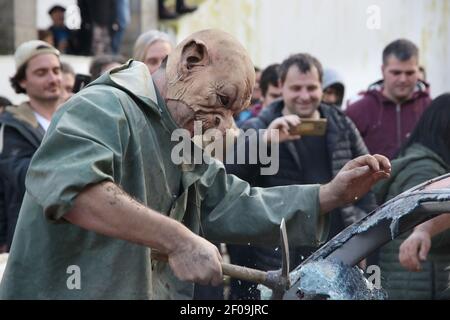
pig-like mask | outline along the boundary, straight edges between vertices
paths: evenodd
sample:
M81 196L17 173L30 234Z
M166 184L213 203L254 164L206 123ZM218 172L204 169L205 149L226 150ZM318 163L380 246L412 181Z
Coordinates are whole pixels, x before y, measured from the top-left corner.
M252 62L243 46L227 33L219 30L206 30L195 33L180 44L169 57L166 68L167 84L166 100L167 104L175 105L177 109L184 109L187 114L183 123L179 124L193 133L194 121L201 121L203 132L209 129L218 129L223 133L234 126L233 115L239 112L250 104L252 90L255 80L255 74Z

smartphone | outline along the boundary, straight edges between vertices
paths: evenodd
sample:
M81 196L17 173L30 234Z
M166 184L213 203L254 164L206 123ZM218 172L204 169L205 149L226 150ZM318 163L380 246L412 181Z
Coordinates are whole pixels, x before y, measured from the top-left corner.
M74 92L72 93L77 93L81 90L91 82L91 76L82 74L76 74L75 79L75 83L72 91Z
M327 119L320 118L322 119L301 119L301 123L297 126L290 129L290 134L294 135L309 136L321 136L325 135L327 127Z

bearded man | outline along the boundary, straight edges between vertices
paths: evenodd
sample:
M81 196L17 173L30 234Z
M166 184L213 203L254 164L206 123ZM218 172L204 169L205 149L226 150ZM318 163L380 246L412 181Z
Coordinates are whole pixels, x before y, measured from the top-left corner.
M215 160L193 165L175 164L170 154L177 143L170 138L174 130L182 128L193 134L195 120L202 121L203 130L214 128L223 132L233 124L233 115L249 105L255 77L252 63L243 47L226 32L206 30L194 34L180 44L169 57L166 68L160 70L151 77L145 64L133 61L106 74L76 95L58 111L40 148L31 163L26 182L27 188L8 262L0 289L0 299L176 299L192 297L193 283L217 285L222 282L221 257L216 247L207 240L222 242L272 244L278 241L280 220L285 217L291 241L299 245L318 245L326 236L326 212L351 201L368 191L374 182L389 175L390 165L386 158L379 156L364 156L350 162L333 181L325 185L277 187L266 189L251 188L246 182L226 173L222 164ZM151 248L168 255L168 263L151 261Z

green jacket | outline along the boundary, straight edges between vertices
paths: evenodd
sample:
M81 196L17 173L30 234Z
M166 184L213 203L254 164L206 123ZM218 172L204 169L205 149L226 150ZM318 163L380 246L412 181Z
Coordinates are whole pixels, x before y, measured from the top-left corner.
M423 270L419 272L409 272L401 266L398 260L399 248L402 243L412 232L404 234L385 245L380 251L380 264L382 280L382 287L387 290L389 299L433 299L450 298L450 293L447 289L449 280L449 270L445 270L450 264L450 231L447 231L432 239L432 246L427 261L423 265ZM423 182L449 172L449 167L437 154L420 144L415 144L408 148L403 156L392 161L392 175L390 179L378 183L374 188L379 204L387 201L401 193Z
M172 142L171 133L177 128L160 96L156 92L151 77L143 63L131 62L106 74L69 100L55 115L41 146L33 158L26 180L27 188L3 281L0 285L0 298L9 299L179 299L192 297L193 284L179 281L175 277L166 263L150 261L150 248L94 233L65 222L64 216L71 208L77 195L85 186L111 180L146 206L182 222L194 232L214 241L241 243L273 244L279 242L279 224L282 218L286 219L290 242L304 245L318 245L326 236L327 222L319 216L318 185L281 187L266 189L252 188L245 182L232 175L227 175L222 164L214 160L209 164L190 166L173 164L170 155L178 140Z

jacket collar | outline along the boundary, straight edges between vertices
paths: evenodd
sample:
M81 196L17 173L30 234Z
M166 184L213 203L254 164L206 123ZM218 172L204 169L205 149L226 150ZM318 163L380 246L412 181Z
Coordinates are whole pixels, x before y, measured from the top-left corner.
M391 100L383 95L382 91L384 87L384 80L382 79L375 82L368 87L366 94L373 96L379 100L384 103L389 102L387 103L396 104ZM423 81L418 81L416 85L413 93L411 97L403 103L407 103L416 99L429 96L429 84Z
M149 71L145 64L137 61L129 60L126 64L107 72L89 85L90 86L103 84L118 88L125 92L135 100L137 100L148 108L157 115L161 115L162 111L158 104L158 94Z
M20 121L24 122L28 124L32 127L34 128L38 128L39 124L37 120L33 110L30 105L29 102L25 102L16 107L12 106L7 107L5 111L5 112L9 112L12 116L14 118Z
M332 150L334 145L334 141L337 137L335 125L333 121L331 121L331 114L334 109L336 113L337 112L342 112L334 107L320 103L318 110L323 118L324 117L328 119L328 125L327 132L325 137L327 142L328 150ZM281 99L275 101L271 104L262 110L258 118L265 123L266 129L273 120L282 116L282 111L285 105L283 100ZM286 141L285 144L289 153L300 170L302 170L302 166L295 143L294 141Z

